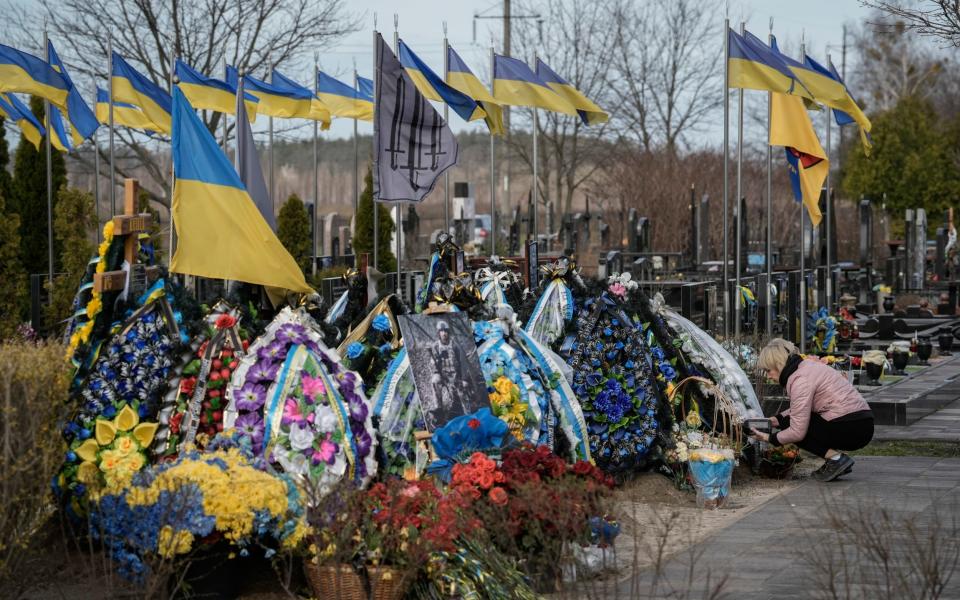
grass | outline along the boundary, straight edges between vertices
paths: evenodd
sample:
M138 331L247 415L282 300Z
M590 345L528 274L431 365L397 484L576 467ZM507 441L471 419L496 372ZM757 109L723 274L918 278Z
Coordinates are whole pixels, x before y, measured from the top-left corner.
M914 441L890 440L875 440L859 451L848 452L852 455L869 456L908 456L950 458L960 457L960 442Z

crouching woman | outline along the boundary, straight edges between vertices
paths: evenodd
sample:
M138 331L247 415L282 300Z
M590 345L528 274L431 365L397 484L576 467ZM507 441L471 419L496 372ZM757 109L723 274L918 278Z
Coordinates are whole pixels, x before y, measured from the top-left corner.
M758 358L758 369L770 379L777 380L785 390L790 402L790 407L771 418L771 425L779 430L769 434L751 429L752 436L775 446L792 443L825 459L824 464L813 474L814 478L823 481L831 481L851 471L855 460L843 452L863 448L871 441L874 430L873 414L865 400L840 372L816 360L804 360L791 342L777 338L762 349Z

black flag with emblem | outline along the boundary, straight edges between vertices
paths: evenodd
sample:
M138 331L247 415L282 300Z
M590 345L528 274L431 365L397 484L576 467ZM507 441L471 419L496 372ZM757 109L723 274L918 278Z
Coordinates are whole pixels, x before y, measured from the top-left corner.
M420 202L428 195L443 172L457 162L458 144L448 125L429 102L419 91L381 35L376 33L376 69L374 125L374 170L373 195L375 200L383 202L411 201Z

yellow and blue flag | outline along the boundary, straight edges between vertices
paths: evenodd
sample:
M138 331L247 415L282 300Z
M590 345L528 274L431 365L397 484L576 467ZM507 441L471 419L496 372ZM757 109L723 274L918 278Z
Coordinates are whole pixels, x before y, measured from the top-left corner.
M789 172L795 199L803 202L814 226L819 224L822 217L819 207L819 201L821 190L829 169L829 161L818 139L808 114L800 97L776 93L771 95L771 120L769 142L771 146L785 146Z
M175 65L175 75L178 81L178 85L188 100L195 109L212 110L227 114L235 114L236 110L237 91L236 87L228 82L205 76L177 58ZM245 94L245 105L250 121L254 122L256 117L258 100L250 94Z
M869 132L873 126L855 101L831 62L828 67L823 66L809 56L805 56L805 66L815 72L836 82L842 89L842 98L836 102L822 102L827 106L833 109L833 114L836 122L840 127L853 123L858 125L864 150L868 155L872 144Z
M356 88L361 94L372 98L374 93L374 84L373 80L360 76L356 76Z
M29 108L22 103L14 94L8 94L0 93L0 113L14 123L20 128L23 138L33 144L38 151L43 137L46 133L44 128Z
M169 271L219 279L229 279L305 293L312 292L295 260L283 246L258 210L233 167L182 92L175 87L172 104L172 148L174 168L173 219L179 240Z
M609 115L577 89L561 77L538 57L536 67L536 73L539 78L547 83L550 88L569 102L575 107L583 123L589 125L607 122L609 119Z
M485 121L491 134L500 135L504 133L502 109L491 93L473 73L452 47L448 45L448 55L447 59L448 67L445 77L447 84L477 101L486 113Z
M70 152L73 147L60 111L57 107L50 105L50 117L49 121L50 139L52 146L59 151L64 152Z
M47 50L49 62L53 69L60 73L67 83L68 87L68 92L66 110L66 118L70 125L73 146L78 146L93 135L95 131L99 128L99 124L93 112L84 100L81 93L68 74L52 43L48 40ZM55 114L52 109L51 115Z
M469 121L484 118L486 114L477 101L447 84L438 76L417 56L410 49L401 39L399 45L399 61L418 89L427 99L445 103L464 120Z
M112 76L112 90L114 102L119 101L133 104L139 108L152 123L152 130L170 134L171 128L171 97L169 93L134 69L118 54L114 52L112 58L113 71Z
M69 88L66 79L49 64L41 58L0 43L0 92L19 92L34 95L47 100L59 107L66 108Z
M113 103L113 115L114 125L143 130L150 135L157 133L162 133L152 121L135 104L115 101ZM99 122L104 125L109 125L109 93L101 88L97 87L96 115Z
M344 118L353 118L364 121L372 121L374 111L372 95L364 92L346 84L328 75L322 71L317 72L317 96L330 111L333 116ZM372 81L370 87L372 92Z
M494 55L493 96L498 104L525 106L541 108L575 117L578 117L577 109L567 100L555 92L522 61L515 58L499 55Z
M324 104L318 100L310 90L274 70L271 79L271 84L248 75L244 76L245 89L259 100L258 113L280 118L301 118L322 121L325 128L329 126L330 118L330 112Z
M728 86L732 88L741 88L797 95L812 99L812 96L777 53L753 35L748 33L744 36L737 34L732 28L728 28Z

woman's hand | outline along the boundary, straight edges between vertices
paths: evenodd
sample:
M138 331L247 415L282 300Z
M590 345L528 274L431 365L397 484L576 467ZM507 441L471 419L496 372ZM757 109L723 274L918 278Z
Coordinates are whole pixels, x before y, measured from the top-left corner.
M765 442L769 442L769 433L761 432L752 427L750 429L751 433L751 437L757 440Z
M776 416L772 416L768 419L773 427L779 427L779 422Z

